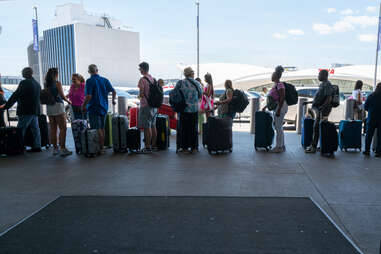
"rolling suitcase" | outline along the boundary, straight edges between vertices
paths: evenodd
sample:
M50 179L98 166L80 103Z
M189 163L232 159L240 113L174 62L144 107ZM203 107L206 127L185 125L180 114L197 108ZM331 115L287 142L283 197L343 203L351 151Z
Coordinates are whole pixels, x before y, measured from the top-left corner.
M110 113L109 112L106 116L105 121L105 144L104 142L105 147L110 148L114 147L113 146L112 128L112 119L113 115Z
M41 143L41 147L46 147L47 149L50 145L49 138L49 129L46 115L39 115L38 118L38 122L40 131ZM30 130L30 126L26 131L24 138L24 145L28 147L33 147L33 137L31 129Z
M138 121L139 108L137 107L133 108L130 108L129 112L129 116L130 128L137 127Z
M372 148L373 152L377 152L376 151L378 140L377 130L378 131L376 128L375 133L373 137L372 144Z
M121 115L117 116L112 117L112 140L114 152L127 152L127 135L128 127L129 125L127 116Z
M19 128L15 127L0 127L0 154L5 155L15 155L22 154L24 151L24 147L21 130Z
M99 140L98 130L88 129L84 130L86 131L81 132L81 145L82 147L81 152L87 157L94 157L98 155L100 151L100 147Z
M207 132L206 139L206 143L209 154L222 152L227 151L232 152L233 143L232 140L232 130L233 120L230 118L208 117L207 124L205 129Z
M141 131L137 128L129 128L127 132L127 147L130 152L139 152L141 148Z
M314 119L310 118L304 118L302 124L301 144L304 149L305 149L310 146L313 138L313 128L315 121Z
M344 120L340 122L339 129L339 145L341 150L343 150L347 151L347 149L359 149L361 152L362 144L362 121L352 121Z
M170 145L169 139L170 137L169 121L169 117L166 115L157 115L156 119L157 139L157 148L161 150L163 150L167 149Z
M202 144L205 149L207 147L208 133L207 122L205 123L203 123L202 126Z
M74 141L76 153L79 154L83 153L82 152L82 148L81 137L82 132L86 131L88 125L86 120L74 120L71 124L72 133Z
M179 120L177 121L176 142L176 153L178 153L180 149L186 150L193 149L198 149L198 119L193 117L195 116L194 115L190 113L179 113Z
M270 112L261 111L257 111L255 114L255 143L254 145L256 150L258 150L258 148L263 148L267 150L268 152L271 148L273 143L274 135L273 123L273 119Z
M322 121L320 124L320 143L321 155L326 156L334 156L334 153L337 151L338 147L338 135L335 124L331 122L327 121Z

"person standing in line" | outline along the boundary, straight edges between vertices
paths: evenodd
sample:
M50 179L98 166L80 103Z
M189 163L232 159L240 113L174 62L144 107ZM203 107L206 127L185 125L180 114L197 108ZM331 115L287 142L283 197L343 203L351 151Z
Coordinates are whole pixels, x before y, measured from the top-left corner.
M276 131L276 145L270 152L276 153L280 153L285 152L286 148L285 146L285 142L283 126L285 116L288 111L288 107L287 103L285 99L286 95L285 85L280 80L285 69L281 66L277 66L272 76L272 80L274 84L269 93L269 95L273 98L277 105L273 113L274 123L274 127Z
M321 83L318 90L313 99L312 104L312 109L315 113L316 118L314 124L313 137L312 141L311 146L306 149L306 153L316 153L320 134L320 121L328 118L332 110L332 97L334 92L332 84L328 80L329 74L327 70L321 70L318 75L318 79Z
M138 86L139 90L140 106L138 118L138 127L144 129L144 136L145 148L143 148L142 153L150 153L154 150L157 150L156 145L157 136L156 123L156 119L157 109L150 107L148 103L148 99L150 90L150 84L154 83L154 79L149 73L149 64L145 62L139 63L139 69L142 76L139 81Z
M105 149L104 145L105 141L105 125L106 115L108 111L108 97L111 92L112 94L112 104L115 105L116 93L109 80L103 77L98 74L98 68L95 64L91 64L88 68L88 73L91 75L89 79L86 80L85 91L85 99L82 105L82 110L83 114L88 113L89 121L91 129L97 130L99 136L100 152L101 154L105 154Z
M203 130L203 123L205 123L205 113L201 108L201 103L199 103L198 121L198 134L201 135ZM203 91L204 90L204 86L200 78L196 78L195 80L199 82L201 86L201 90Z
M70 87L70 90L67 96L71 102L73 114L73 120L84 119L84 118L81 107L85 99L85 81L83 77L79 74L73 74L72 77L72 83Z
M361 80L358 80L355 85L354 91L352 91L352 98L356 101L354 107L354 119L363 121L365 117L364 116L363 103L364 97L362 93L363 83Z
M181 139L176 141L180 144L179 149L180 152L188 151L188 152L192 153L198 150L198 121L199 101L201 100L202 92L200 83L194 79L195 73L191 67L184 68L184 73L185 79L179 81L176 85L175 89L180 89L184 96L186 105L184 112L179 113L178 131L181 133L177 137Z
M233 88L232 81L230 80L226 80L225 83L225 92L221 97L219 101L214 104L217 106L219 106L218 112L220 117L224 118L227 117L234 119L236 114L235 112L230 112L229 107L229 105L231 101L233 98L234 89Z
M17 89L11 96L8 101L4 105L0 106L0 110L2 109L6 110L10 108L17 102L18 127L21 131L23 139L27 130L30 126L33 137L33 147L29 152L41 152L41 139L40 130L38 122L38 117L40 114L40 110L41 106L40 101L40 95L41 89L40 85L33 77L33 71L31 67L27 67L22 70L22 75L24 79L20 83Z
M165 84L163 79L160 79L157 81L159 86L163 89L164 89Z
M214 92L213 81L212 77L210 73L207 73L204 77L206 83L207 83L206 87L204 87L203 92L203 94L201 104L201 109L205 112L206 116L206 119L210 117L213 113L214 109Z
M3 91L2 86L1 79L0 80L0 105L5 104L6 102L4 90ZM2 111L0 108L0 127L5 127L4 113L5 113L3 109ZM1 78L1 75L0 77Z
M54 99L56 104L51 105L47 105L47 114L49 118L50 128L50 141L53 146L53 155L69 156L73 153L66 148L66 142L67 122L65 110L64 101L65 101L70 105L71 103L64 94L61 82L58 79L58 68L50 68L47 73L45 79L45 88L47 88ZM59 146L58 148L57 141L57 136L58 134ZM59 136L58 133L58 128L59 130Z
M368 113L367 123L366 138L364 155L369 156L370 154L370 149L375 130L377 129L377 142L375 154L376 157L381 157L381 83L378 83L376 88L374 92L370 95L368 97L365 103L364 108Z

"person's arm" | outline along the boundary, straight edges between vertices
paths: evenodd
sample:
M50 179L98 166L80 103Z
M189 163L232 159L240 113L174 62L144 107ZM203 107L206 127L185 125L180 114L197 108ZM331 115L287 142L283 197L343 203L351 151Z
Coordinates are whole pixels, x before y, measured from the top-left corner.
M230 103L233 98L233 91L230 89L229 89L226 94L226 99L224 100L222 100L216 103L217 105L220 104L226 104Z
M4 109L6 110L10 108L16 103L19 98L21 94L21 90L22 84L21 82L20 84L16 90L11 96L7 102L6 103L6 104L0 106L0 109Z
M69 104L71 104L70 100L66 97L63 91L63 88L61 82L58 81L56 84L57 85L58 93L64 101L65 101Z
M90 101L92 98L93 88L90 82L88 81L86 81L85 90L85 99L82 105L82 112L85 113L87 112L87 105Z
M285 89L283 88L277 90L279 97L279 102L276 114L279 118L281 110L283 106L285 99Z
M65 96L71 101L72 100L73 90L73 85L71 85L69 91L69 93Z
M144 88L144 83L143 83L144 81L142 77L139 81L138 85L139 89L139 98L143 98L145 97Z

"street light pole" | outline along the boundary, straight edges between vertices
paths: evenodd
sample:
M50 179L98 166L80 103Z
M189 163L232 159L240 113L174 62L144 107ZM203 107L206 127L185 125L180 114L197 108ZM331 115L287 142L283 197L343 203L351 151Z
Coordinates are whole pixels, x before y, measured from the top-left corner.
M39 78L40 84L42 87L43 83L43 79L42 64L41 52L39 42L38 24L38 18L37 7L33 7L35 11L36 27L38 44L38 58L39 74Z
M200 3L198 2L196 2L197 10L197 77L200 77L200 72L199 51L200 51L199 44L199 9Z

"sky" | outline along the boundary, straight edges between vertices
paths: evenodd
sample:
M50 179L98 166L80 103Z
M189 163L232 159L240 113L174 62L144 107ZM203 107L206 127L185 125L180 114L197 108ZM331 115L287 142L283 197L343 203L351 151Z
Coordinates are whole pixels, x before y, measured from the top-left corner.
M323 0L317 1L295 0L200 0L200 63L236 63L272 67L281 64L285 66L296 66L300 68L327 68L333 63L374 64L376 48L379 1L373 0L339 0L331 1ZM26 48L32 40L32 29L31 20L34 14L33 6L38 6L40 22L40 36L42 31L49 28L57 5L73 2L83 2L85 8L88 12L108 15L120 20L135 31L140 33L141 45L141 59L150 63L152 73L159 78L175 78L179 76L178 64L190 65L196 63L196 8L195 1L189 0L81 0L66 1L62 0L0 0L0 25L2 29L0 36L0 75L19 75L20 70L28 64Z

